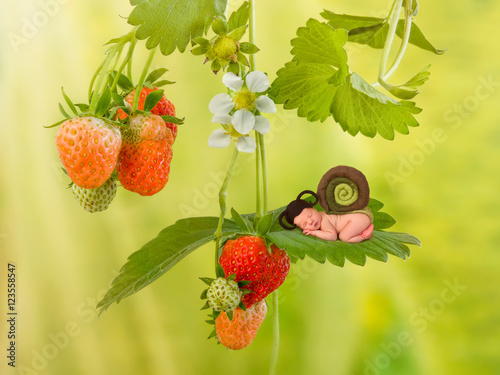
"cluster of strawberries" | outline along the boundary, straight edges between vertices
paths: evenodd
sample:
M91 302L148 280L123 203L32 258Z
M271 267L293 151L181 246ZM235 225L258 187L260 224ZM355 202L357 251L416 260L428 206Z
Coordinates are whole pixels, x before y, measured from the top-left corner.
M216 336L219 342L231 350L238 350L247 347L253 340L267 312L265 297L281 286L289 272L290 266L290 259L285 251L274 245L268 247L264 238L249 235L226 241L224 246L219 261L225 275L216 279L203 279L210 285L201 297L207 299L206 308L210 307L214 310L212 316L215 324L215 330L211 336Z
M116 119L122 121L130 117L125 125L120 127L102 118L84 115L66 120L59 128L56 137L56 144L62 164L73 183L72 188L75 197L86 211L97 212L107 209L117 192L116 177L124 188L144 196L149 196L160 192L168 181L172 156L172 146L177 136L177 125L163 120L161 116L175 116L175 107L164 95L149 112L143 112L146 96L157 88L142 87L137 108L142 112L129 114L119 108L116 112ZM134 101L136 89L124 98L131 107Z

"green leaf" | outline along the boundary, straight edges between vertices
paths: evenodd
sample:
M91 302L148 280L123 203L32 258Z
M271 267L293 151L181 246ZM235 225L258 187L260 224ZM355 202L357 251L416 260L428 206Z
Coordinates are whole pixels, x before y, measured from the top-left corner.
M384 206L384 204L376 199L370 198L369 205L368 203L368 208L374 213L381 210Z
M207 299L207 295L208 289L204 289L206 290L203 290L202 294L200 295L200 299Z
M208 338L206 339L209 339L217 337L217 334L215 328L210 334Z
M218 217L198 217L180 220L160 232L158 236L146 244L139 250L129 256L127 263L122 267L119 274L113 281L111 287L97 306L102 314L114 302L118 303L123 299L135 293L160 277L188 255L200 247L212 241L218 224ZM240 230L233 221L225 219L222 229L223 238L231 237L240 232Z
M233 208L231 208L231 215L232 219L240 229L246 233L248 233L251 231L250 230L247 224L243 219L241 215Z
M165 74L168 70L169 69L164 68L160 68L151 72L147 77L145 81L146 82L148 82L152 84L154 83Z
M123 91L128 92L132 91L134 88L134 86L130 79L125 75L126 74L121 73L118 79L117 84ZM113 74L117 74L116 70Z
M144 1L134 1L136 6L131 13L128 19L128 23L134 26L139 26L135 34L138 39L142 40L147 39L146 48L151 49L159 45L161 52L165 55L170 55L177 47L180 52L184 52L190 40L203 35L215 16L219 15L223 15L227 5L227 0L193 0L189 1L167 0L146 0Z
M239 306L238 304L238 308L239 308L244 311L246 311L246 307L243 301L240 301Z
M223 268L220 264L221 263L217 263L216 270L216 276L219 278L225 278L225 272Z
M111 91L107 88L99 99L96 106L95 115L99 117L104 115L108 109L111 103Z
M64 98L68 106L73 113L78 116L79 114L74 105L70 99L66 94L64 91L63 87L61 87L61 90Z
M229 32L240 27L247 25L249 18L249 2L245 1L239 8L237 11L233 12L229 18L228 23Z
M293 47L291 52L294 56L292 61L302 63L327 64L339 68L347 68L347 54L343 47L347 41L347 32L342 29L335 30L334 28L327 24L311 18L307 22L305 27L300 27L297 31L297 37L290 42Z
M390 215L384 212L376 212L372 214L374 215L374 216L373 225L374 223L374 228L377 230L387 229L393 226L396 222L396 220Z
M161 116L164 121L175 124L180 125L184 124L184 118L178 118L174 116L166 115L162 116Z
M233 311L231 310L232 311L228 311L226 312L227 316L231 322L233 319Z
M125 107L125 102L124 97L114 92L112 94L112 99L114 103L120 107Z
M254 44L249 42L241 42L239 48L242 53L251 54L257 53L260 49Z
M59 103L59 109L61 113L64 117L68 119L72 117L65 111L65 110L61 103Z
M223 36L227 35L228 31L228 24L224 16L216 16L212 24L212 28L213 32L221 36Z
M176 83L174 82L176 81L162 80L160 81L155 82L155 86L157 87L161 87L167 85Z
M145 101L144 107L144 111L148 112L151 111L162 98L163 96L164 90L158 89L160 90L155 90L149 93L146 98Z
M380 49L384 47L385 42L389 28L389 26L386 19L338 14L328 11L321 12L322 17L328 20L328 24L337 29L344 29L348 31L349 41L367 45L373 48ZM412 22L409 43L413 44L418 47L436 54L443 54L445 50L436 49L425 37L422 32L414 22ZM396 33L401 39L404 32L404 25L405 21L403 19L398 22Z
M243 26L238 28L237 28L232 31L227 36L237 41L239 41L243 36L246 32L247 26Z
M333 117L341 126L343 130L354 136L359 132L368 137L374 137L378 132L383 138L391 140L394 139L394 131L404 134L409 134L408 127L417 127L418 123L413 116L421 111L414 103L405 101L399 102L383 94L375 89L356 73L353 73L347 78L345 83L337 88L331 104L331 112Z
M201 310L205 310L210 308L210 305L208 301L206 301L206 303L204 305L201 309Z
M269 232L273 223L274 215L273 211L260 218L257 225L257 231L258 235L262 236Z
M206 277L201 277L200 280L202 281L209 286L210 286L215 279Z
M306 255L319 263L323 263L327 260L334 265L342 267L345 263L345 259L355 264L362 266L366 263L366 256L376 260L386 262L390 254L401 258L405 260L410 255L410 251L406 244L420 245L420 241L409 234L393 232L386 232L374 230L371 239L358 243L353 244L340 241L325 241L313 236L306 236L298 229L290 231L280 231L268 233L266 237L279 247L286 250L289 255L302 260Z
M76 103L75 106L78 107L81 112L87 112L89 110L89 106L88 104L80 103Z
M56 127L60 125L66 121L68 120L66 119L62 119L64 120L61 120L53 124L48 126L44 126L44 128L48 128L46 129Z

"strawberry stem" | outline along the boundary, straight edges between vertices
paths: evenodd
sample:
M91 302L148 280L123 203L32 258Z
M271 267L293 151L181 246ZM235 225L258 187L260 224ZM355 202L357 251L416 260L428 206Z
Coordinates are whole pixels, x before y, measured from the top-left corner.
M216 270L219 262L219 256L220 242L222 235L222 227L227 207L227 191L229 184L239 153L239 152L235 147L231 161L229 166L223 183L220 190L219 195L220 214L217 229L214 235L215 243L216 241L215 258L215 265Z
M156 47L152 49L151 50L147 60L141 75L136 89L136 94L134 97L133 107L133 111L136 111L137 109L138 104L143 85L147 76L154 57L157 48Z
M271 362L270 366L269 375L276 375L277 364L279 352L279 339L280 335L279 324L279 313L278 306L279 302L278 289L277 289L272 293L273 313L273 342Z

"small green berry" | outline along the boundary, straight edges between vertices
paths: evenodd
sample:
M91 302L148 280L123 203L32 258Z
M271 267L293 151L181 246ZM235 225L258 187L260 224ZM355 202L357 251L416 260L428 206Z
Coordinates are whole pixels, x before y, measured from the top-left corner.
M238 284L233 280L222 278L218 278L212 282L208 289L207 294L208 303L211 308L215 311L223 311L227 312L232 311L239 305L241 301L242 293L239 288Z

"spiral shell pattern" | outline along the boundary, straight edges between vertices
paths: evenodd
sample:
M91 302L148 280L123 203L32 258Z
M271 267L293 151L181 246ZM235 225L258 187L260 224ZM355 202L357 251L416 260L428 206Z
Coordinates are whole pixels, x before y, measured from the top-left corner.
M357 169L347 166L338 166L330 169L322 178L317 189L320 204L327 213L334 213L354 211L363 209L368 205L369 199L369 188L368 183L364 175Z

